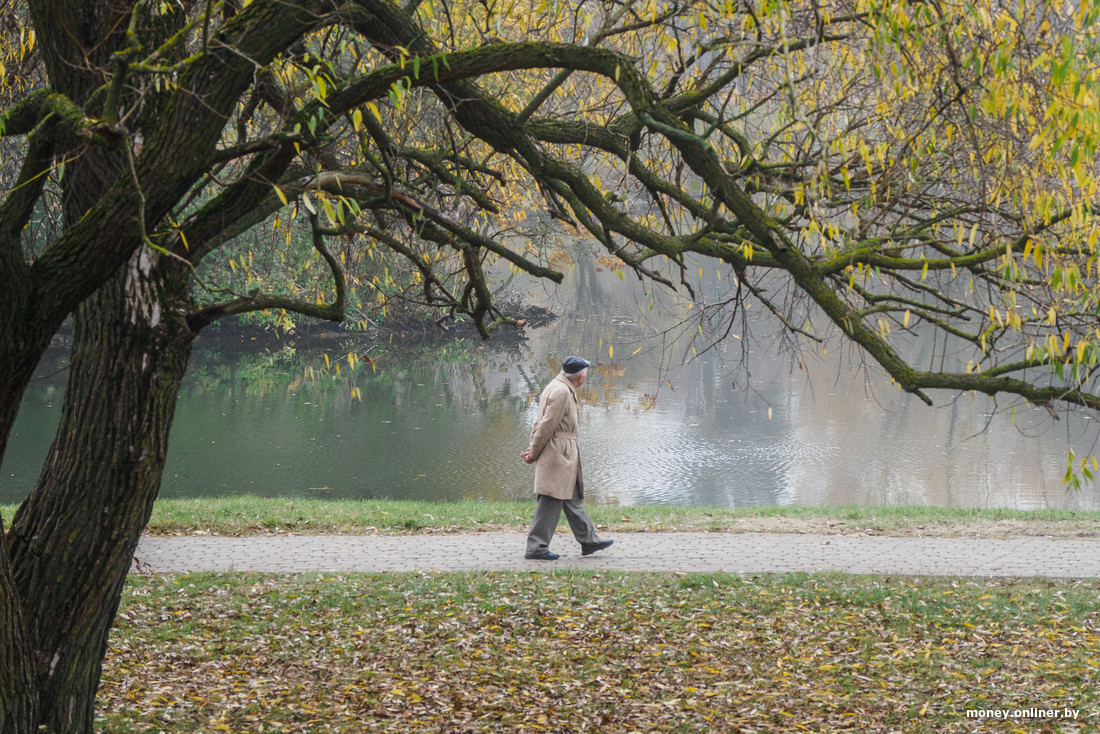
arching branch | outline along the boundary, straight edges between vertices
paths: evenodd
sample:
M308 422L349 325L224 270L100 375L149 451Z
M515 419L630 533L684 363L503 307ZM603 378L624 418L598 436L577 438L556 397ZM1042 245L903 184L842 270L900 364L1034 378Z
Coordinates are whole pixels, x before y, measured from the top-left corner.
M325 243L325 233L319 225L315 214L310 217L313 247L328 264L334 282L335 298L331 304L317 304L283 296L262 294L257 291L231 301L203 308L187 316L187 322L192 331L197 332L217 320L230 316L269 309L290 311L301 315L340 323L346 315L346 277L341 263L328 249Z

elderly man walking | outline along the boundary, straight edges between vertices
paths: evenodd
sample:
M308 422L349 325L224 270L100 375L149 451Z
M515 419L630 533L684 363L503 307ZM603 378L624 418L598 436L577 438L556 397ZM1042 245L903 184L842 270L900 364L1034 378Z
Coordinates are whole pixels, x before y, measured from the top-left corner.
M537 418L531 432L529 447L520 454L525 462L535 464L535 489L537 504L527 539L526 559L555 561L560 556L548 550L560 517L564 512L574 535L586 556L610 546L614 541L601 541L596 534L596 527L583 507L583 481L577 436L578 418L578 400L576 391L585 381L590 363L581 357L570 356L563 360L562 371L543 390L539 399Z

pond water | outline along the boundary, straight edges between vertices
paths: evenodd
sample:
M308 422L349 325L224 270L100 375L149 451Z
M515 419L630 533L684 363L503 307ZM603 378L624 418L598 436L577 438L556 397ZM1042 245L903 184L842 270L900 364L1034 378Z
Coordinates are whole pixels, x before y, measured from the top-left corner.
M529 283L509 286L562 316L547 326L526 330L526 339L500 338L488 344L439 343L427 357L395 358L388 346L353 347L376 363L349 368L346 345L326 339L258 353L222 349L206 338L199 342L178 404L161 496L311 496L337 498L529 499L534 471L520 460L536 410L538 393L568 354L582 354L595 362L582 393L581 442L588 502L739 507L753 505L932 505L949 507L1100 509L1096 484L1071 492L1062 482L1069 447L1088 455L1097 431L1082 417L1054 422L1045 412L1020 408L1011 416L985 396L933 394L934 408L896 389L876 368L864 367L850 349L807 344L797 354L781 348L763 314L751 320L753 339L737 328L711 351L686 299L652 289L581 259L558 288ZM0 474L0 502L19 501L32 487L55 430L64 388L65 355L51 354L26 395ZM722 272L705 265L692 280L701 300L718 301L729 287Z

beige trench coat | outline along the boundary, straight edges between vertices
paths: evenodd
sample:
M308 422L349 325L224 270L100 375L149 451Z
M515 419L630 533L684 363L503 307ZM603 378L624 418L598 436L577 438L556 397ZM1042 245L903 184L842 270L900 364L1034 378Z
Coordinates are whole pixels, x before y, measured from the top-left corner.
M532 429L528 452L535 461L535 493L565 500L573 499L575 489L583 493L583 479L577 437L578 415L578 401L575 388L563 374L559 374L544 389L539 398L537 418Z

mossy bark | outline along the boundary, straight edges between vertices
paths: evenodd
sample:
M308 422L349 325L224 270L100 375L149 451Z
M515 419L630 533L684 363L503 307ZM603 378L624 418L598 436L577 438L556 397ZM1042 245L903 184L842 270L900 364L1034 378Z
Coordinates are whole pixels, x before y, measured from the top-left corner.
M133 256L127 266L78 310L70 372L59 430L35 490L17 511L9 537L11 565L32 656L38 701L37 726L48 732L92 732L94 704L109 633L136 545L150 515L159 486L177 393L189 358L192 336L178 307L186 300L187 271L144 247Z

